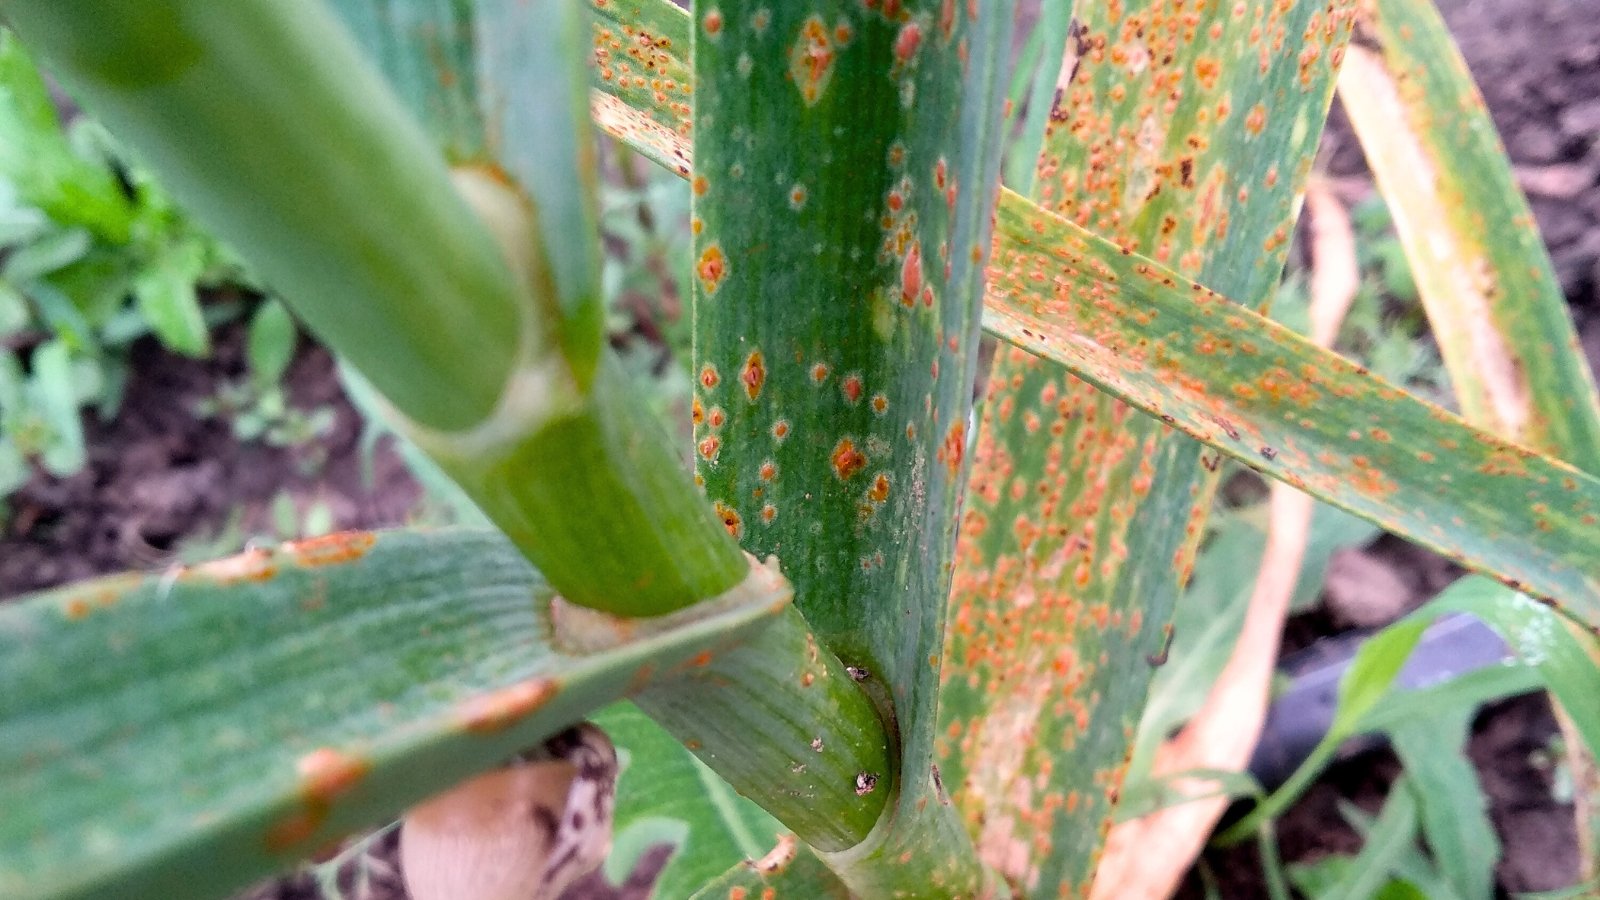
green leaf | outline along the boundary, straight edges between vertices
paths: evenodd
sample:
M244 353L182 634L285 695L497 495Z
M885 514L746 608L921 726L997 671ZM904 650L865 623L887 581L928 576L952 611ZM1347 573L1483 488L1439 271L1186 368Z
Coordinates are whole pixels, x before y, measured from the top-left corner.
M1502 849L1488 816L1487 802L1474 767L1464 753L1477 706L1463 705L1437 706L1433 715L1414 718L1389 728L1390 740L1405 769L1407 786L1416 793L1423 835L1438 866L1456 896L1464 900L1490 900L1494 895L1494 868Z
M1322 894L1323 900L1363 900L1385 893L1393 872L1413 847L1418 825L1418 808L1415 794L1408 776L1403 776L1391 785L1389 794L1377 819L1365 827L1354 821L1364 838L1362 849L1354 859L1347 875L1336 886Z
M1074 4L1069 2L1041 3L1027 46L1032 56L1019 61L1009 102L1025 111L1019 133L1009 149L1004 182L1023 196L1034 192L1037 165L1051 114L1056 110L1055 101L1058 91L1058 77L1065 69L1076 66L1082 51L1078 42L1082 33L1073 28ZM1019 104L1018 87L1026 85L1026 100ZM1069 78L1075 73L1066 71Z
M681 743L629 704L616 704L593 718L617 746L622 763L614 816L615 848L607 864L608 879L620 885L643 852L658 844L673 844L674 852L654 883L653 896L664 898L687 897L745 859L758 859L773 847L779 829L776 822L752 802L736 794L722 779L682 747Z
M26 299L7 278L0 277L0 337L10 336L28 327L33 319Z
M88 462L70 351L62 340L57 339L42 345L34 351L31 360L32 371L27 388L30 405L42 418L49 431L49 437L41 452L40 460L46 469L58 477L67 477L81 470Z
M694 27L694 269L696 466L710 500L752 554L780 553L801 609L821 640L890 704L899 739L898 772L869 785L871 795L894 803L870 841L815 834L780 815L805 840L835 853L823 857L862 896L980 894L988 878L937 785L932 750L954 519L964 474L990 208L1000 160L1001 102L1013 4L922 2L870 7L848 0L803 5L742 1L696 8ZM901 862L908 851L928 861L913 868Z
M0 433L0 501L31 479L32 472L25 459L8 435Z
M404 807L499 761L636 687L642 672L669 668L742 639L783 609L784 585L768 577L742 597L668 627L651 625L609 650L583 652L553 626L551 589L498 534L471 531L343 533L162 574L105 579L33 596L0 608L0 793L8 799L0 825L0 894L60 897L213 897L312 852L346 831L395 817Z
M68 226L80 225L102 238L118 244L128 241L133 210L111 170L76 155L62 130L54 101L23 46L9 30L0 30L0 175L13 184L28 204L39 207L58 223Z
M1216 482L1219 457L1063 370L1058 360L1034 346L1039 356L1008 348L997 354L988 382L959 547L941 709L941 766L985 858L1023 891L1086 891L1122 786L1133 735L1153 672L1166 659L1174 604L1190 569ZM1308 2L1187 7L1184 3L1149 0L1124 5L1086 4L1070 49L1081 54L1046 132L1035 191L1040 203L1127 246L1142 248L1258 307L1276 291L1298 198L1332 93L1333 62L1350 33L1351 4ZM990 263L990 303L996 279L1047 285L1060 277L1054 265L1017 264L1016 237L1004 228L1006 202L1047 215L1003 190L1001 226ZM1262 27L1306 39L1257 49Z
M1386 698L1380 706L1370 711L1363 721L1363 726L1374 731L1391 732L1441 709L1473 709L1504 699L1537 691L1544 684L1544 676L1536 669L1520 660L1463 673L1444 682L1401 692Z
M622 139L644 156L686 179L691 173L688 140L692 130L693 108L689 18L685 11L667 0L592 0L595 90L590 107L597 127Z
M1600 648L1592 635L1567 628L1557 611L1485 579L1471 577L1457 582L1420 609L1383 630L1363 645L1341 680L1338 707L1327 734L1287 782L1217 839L1223 845L1249 838L1259 822L1279 814L1307 788L1344 740L1356 734L1408 721L1407 710L1423 715L1449 697L1452 702L1463 699L1460 693L1445 694L1442 687L1402 695L1392 703L1379 703L1427 624L1447 613L1471 613L1497 632L1525 663L1540 673L1545 685L1568 710L1577 732L1591 752L1600 747L1600 713L1591 700L1600 694L1600 667L1595 664ZM1507 689L1518 690L1522 686L1512 681ZM1496 678L1490 684L1508 685Z
M277 300L267 299L257 310L250 322L246 348L252 379L260 386L274 385L280 382L294 357L297 340L297 329L287 308Z
M1360 732L1365 718L1388 693L1393 682L1425 630L1428 620L1414 614L1385 628L1363 644L1340 679L1334 717L1322 739L1290 778L1242 819L1227 829L1217 838L1217 842L1226 845L1249 839L1264 821L1275 818L1299 798L1332 759L1343 742Z
M1240 573L1258 573L1266 539L1264 506L1222 516L1196 560L1193 577L1177 605L1173 621L1174 633L1167 661L1156 672L1141 719L1128 779L1135 783L1146 775L1156 750L1167 736L1201 707L1213 684L1229 660L1254 588L1254 580ZM1365 544L1378 533L1372 525L1333 508L1320 504L1315 508L1291 610L1299 610L1316 600L1329 559L1341 548Z
M5 259L4 270L6 277L16 283L25 285L82 259L91 247L92 239L89 233L82 228L68 227L45 232L36 239L10 252Z
M209 336L195 285L204 268L204 248L196 241L179 241L167 245L136 274L133 281L133 292L141 314L159 340L172 351L193 357L205 357L210 351Z
M1003 191L993 256L998 270L986 296L986 330L1067 367L1082 377L1257 469L1394 532L1573 607L1586 620L1600 621L1596 576L1577 548L1582 523L1600 503L1592 483L1517 447L1464 427L1455 417L1361 372L1329 352L1318 350L1242 308L1218 307L1218 298L1161 265L1118 247ZM1445 523L1497 521L1499 541ZM1266 272L1260 253L1239 253L1228 264ZM1315 415L1292 415L1310 401L1330 396L1342 402L1315 406ZM1539 538L1545 526L1566 537L1562 550ZM637 132L610 128L620 139L643 141ZM1292 123L1269 119L1266 127L1300 131ZM1245 168L1270 175L1270 164ZM1286 233L1268 237L1280 249Z
M993 257L997 271L986 297L985 330L1066 366L1080 376L1251 466L1409 539L1508 579L1545 598L1560 597L1592 622L1600 622L1600 577L1582 563L1576 536L1599 503L1592 484L1561 466L1463 426L1460 420L1383 382L1363 376L1357 366L1291 337L1287 330L1221 300L1161 264L1138 257L1003 190ZM684 153L668 133L612 130L633 146L654 146L656 154ZM1452 523L1480 520L1481 515L1502 523L1494 541ZM1556 552L1531 546L1547 526L1564 548ZM1261 254L1240 252L1229 264L1257 267ZM1319 404L1309 416L1303 404L1332 395L1341 402ZM1519 499L1509 504L1489 499L1499 495ZM1267 128L1299 128L1269 120ZM1287 236L1268 238L1279 250ZM1271 173L1271 166L1252 166L1249 170ZM1317 453L1304 449L1315 438Z
M1549 257L1482 98L1441 17L1429 0L1378 0L1371 15L1372 44L1352 49L1338 87L1390 212L1465 418L1522 444L1559 455L1587 471L1600 472L1600 399L1577 343L1574 327Z
M1160 265L1112 244L1008 194L1000 204L998 228L1002 238L990 285L989 324L999 335L1060 362L1076 373L1256 469L1391 531L1557 603L1575 619L1600 629L1600 563L1591 551L1593 522L1600 520L1600 481L1562 463L1473 428L1453 415L1367 374L1365 370Z
M1479 92L1441 17L1428 0L1384 0L1369 9L1375 46L1354 52L1341 85L1366 155L1394 215L1397 230L1464 415L1479 426L1565 459L1588 472L1600 474L1600 397L1581 350L1551 262ZM1582 794L1577 803L1584 872L1600 871L1600 766L1576 747L1571 763ZM1569 715L1559 715L1563 735L1576 744Z

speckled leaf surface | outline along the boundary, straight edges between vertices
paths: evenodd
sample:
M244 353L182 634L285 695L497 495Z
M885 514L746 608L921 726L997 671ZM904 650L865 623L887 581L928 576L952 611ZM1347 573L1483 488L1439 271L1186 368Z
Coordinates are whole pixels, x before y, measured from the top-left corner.
M1600 561L1594 553L1595 526L1600 523L1600 480L1570 466L1472 427L1456 416L1399 389L1333 353L1150 260L1126 252L1064 220L1010 195L1001 199L997 229L1004 234L990 287L989 325L1001 336L1064 364L1075 373L1265 474L1558 606L1592 630L1600 629Z
M258 551L190 569L98 580L16 601L0 614L0 794L7 802L0 824L0 896L174 898L215 896L323 848L343 832L392 818L403 808L540 740L628 691L642 672L676 665L745 637L783 606L759 597L677 630L592 654L564 650L554 641L548 587L503 538L489 531L347 533Z
M1188 572L1215 481L1218 456L1046 361L1013 347L997 356L985 399L957 564L942 711L942 764L984 857L1028 893L1086 892L1125 772L1132 736L1153 670L1164 657L1173 606ZM1178 1L1083 5L1067 54L1071 80L1051 116L1034 188L1041 204L1129 247L1141 249L1255 307L1267 303L1280 272L1298 200L1331 95L1333 72L1351 27L1350 4L1248 2L1194 7ZM991 261L991 280L1017 278L1015 253L1002 241Z
M957 499L963 482L985 250L999 159L1001 74L1012 19L1010 3L702 3L694 12L694 144L695 432L697 469L709 498L749 552L777 555L796 588L797 604L825 644L892 702L899 732L901 779L879 772L863 789L896 791L887 822L842 874L860 895L957 895L976 892L983 876L960 828L946 813L931 766L932 730ZM914 844L928 862L913 869L891 862Z
M627 136L626 140L647 157L685 177L689 176L688 141L692 125L692 75L688 65L689 37L688 14L665 0L591 0L595 15L593 36L594 68L597 90L593 92L592 113L598 126L610 133Z

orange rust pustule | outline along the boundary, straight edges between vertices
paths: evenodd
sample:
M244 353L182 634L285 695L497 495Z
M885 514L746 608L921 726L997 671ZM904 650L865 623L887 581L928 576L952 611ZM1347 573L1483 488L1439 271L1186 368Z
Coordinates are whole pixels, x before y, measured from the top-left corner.
M959 472L966 447L965 422L958 422L953 424L947 433L938 455L953 476Z
M707 294L715 294L728 273L728 265L726 256L718 243L712 243L703 250L696 264L696 274Z
M301 795L309 802L329 802L347 792L362 780L370 770L370 763L363 758L332 748L323 747L301 757L297 764L297 769L302 778Z
M749 399L753 401L757 400L762 390L766 377L766 371L763 354L758 350L752 352L747 356L739 377Z
M264 847L271 853L283 853L298 848L315 835L326 820L329 812L327 803L305 805L292 811L272 824L264 836Z
M370 772L370 763L362 758L333 748L321 747L303 756L295 764L301 780L299 792L300 805L272 824L264 835L264 844L269 853L303 852L305 843L317 835L329 816L333 802L356 786Z
M911 21L904 24L896 37L894 45L894 52L897 62L901 64L908 64L916 55L921 45L922 39L922 28L916 21Z
M714 509L718 517L722 522L730 535L736 539L742 538L744 529L741 515L735 508L719 500L714 502Z
M853 404L859 401L863 391L863 385L861 377L857 375L849 375L841 382L841 391L847 402Z
M900 281L902 303L908 307L913 306L923 287L923 274L920 247L920 242L912 242L902 262Z
M841 481L848 480L862 470L865 466L867 461L865 456L856 448L854 441L849 438L842 438L836 445L830 456L830 461L836 475Z
M493 734L515 724L538 711L559 692L559 686L552 678L536 677L487 694L472 698L462 704L459 717L463 730L476 734Z
M832 77L837 55L834 48L833 37L820 17L813 15L802 24L800 32L790 52L789 76L800 91L803 100L807 106L814 105L826 89Z
M282 549L298 564L308 567L318 567L351 562L364 556L375 543L375 535L370 532L341 532L284 544Z

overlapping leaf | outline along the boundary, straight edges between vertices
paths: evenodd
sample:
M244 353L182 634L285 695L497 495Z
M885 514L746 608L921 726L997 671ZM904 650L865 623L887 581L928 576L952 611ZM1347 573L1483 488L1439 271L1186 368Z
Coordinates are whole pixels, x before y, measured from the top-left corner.
M663 844L671 847L671 855L656 877L652 895L665 899L688 897L744 859L760 859L776 844L777 822L749 800L737 795L723 780L688 752L681 743L632 706L618 703L593 718L618 748L621 766L614 817L614 851L605 868L612 882L621 883L644 853Z
M1008 195L1000 204L998 229L1004 243L990 286L991 324L998 334L1056 360L1098 385L1247 464L1323 500L1560 606L1592 629L1600 627L1600 561L1593 555L1593 526L1600 521L1600 479L1471 427L1455 416L1366 373L1363 369L1150 260L1120 250L1081 228Z
M1131 741L1153 668L1163 660L1173 605L1188 571L1215 480L1217 456L1044 360L1012 348L997 358L986 396L957 567L943 711L944 765L985 858L1028 891L1086 888L1121 785ZM1037 195L1043 205L1260 307L1270 298L1284 259L1287 235L1330 97L1335 64L1350 30L1350 4L1246 2L1191 10L1182 2L1085 7L1068 53L1070 83L1056 105L1038 167ZM1006 243L991 260L991 282L1032 276Z
M780 595L756 596L699 622L593 654L566 651L553 640L549 588L501 536L483 531L345 533L165 574L105 579L34 596L0 608L0 788L8 807L0 822L0 894L11 896L166 898L213 896L311 853L348 830L392 818L406 806L510 755L635 688L641 672L667 668L744 638L778 612Z
M741 2L699 7L694 16L694 208L696 464L709 498L750 552L777 554L796 587L797 604L825 643L891 703L900 741L898 773L864 773L863 791L889 791L894 805L868 845L827 859L862 896L891 896L907 890L951 896L978 893L985 877L959 825L946 812L932 765L932 734L954 518L964 472L989 216L1000 156L1000 96L1012 7L1009 3L930 2L875 5L836 1L809 6ZM904 851L927 860L912 870L898 861Z
M1477 89L1440 16L1428 0L1382 0L1366 24L1376 45L1355 48L1339 86L1371 167L1392 213L1464 416L1478 426L1566 460L1590 473L1600 473L1600 398L1583 357L1550 260ZM1600 870L1600 766L1580 748L1573 722L1563 713L1561 730L1575 747L1571 760L1586 875ZM1600 667L1600 641L1589 639L1590 654Z

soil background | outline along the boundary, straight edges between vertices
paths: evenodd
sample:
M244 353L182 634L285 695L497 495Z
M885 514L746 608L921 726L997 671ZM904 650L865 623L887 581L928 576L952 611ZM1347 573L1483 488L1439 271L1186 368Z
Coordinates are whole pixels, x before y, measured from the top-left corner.
M286 490L302 511L323 503L339 529L402 525L421 493L387 443L381 441L366 468L360 450L361 420L342 394L330 355L306 340L286 379L292 403L301 409L332 406L336 424L315 448L283 449L238 440L226 422L195 417L193 406L245 372L240 326L220 330L212 359L199 361L174 356L147 339L135 345L126 397L114 421L85 418L91 458L85 471L64 480L40 474L11 498L11 513L0 533L0 599L129 567L155 570L173 564L184 542L208 539L231 524L247 533L268 529L273 498ZM1544 234L1591 363L1600 357L1600 5L1590 0L1442 0L1441 7L1483 91ZM1549 750L1557 729L1544 698L1530 697L1504 702L1481 713L1470 745L1505 852L1497 873L1504 892L1548 890L1575 883L1578 864L1571 806L1556 799ZM1375 813L1399 768L1392 754L1377 749L1339 761L1280 823L1279 834L1286 863L1357 851L1361 841L1337 811L1341 798ZM1393 538L1383 538L1334 566L1339 590L1403 614L1460 573L1452 566ZM1252 847L1206 854L1224 898L1266 897ZM1359 192L1365 173L1359 150L1339 110L1334 111L1322 159L1328 172ZM1337 616L1327 607L1292 620L1284 639L1287 652L1341 630ZM306 887L287 880L252 894L259 900L290 900ZM614 897L614 892L592 881L567 897ZM1180 897L1204 896L1198 876L1189 878ZM633 884L626 894L641 897L643 885Z

